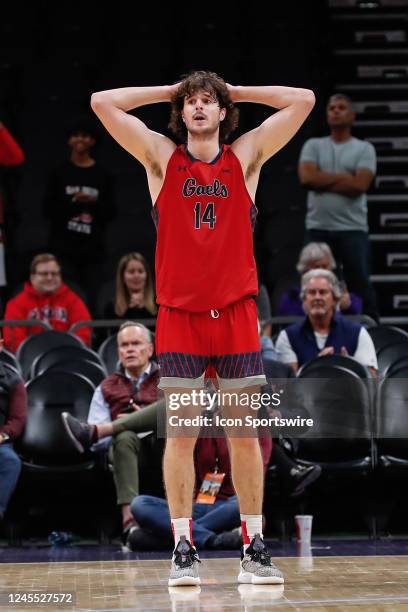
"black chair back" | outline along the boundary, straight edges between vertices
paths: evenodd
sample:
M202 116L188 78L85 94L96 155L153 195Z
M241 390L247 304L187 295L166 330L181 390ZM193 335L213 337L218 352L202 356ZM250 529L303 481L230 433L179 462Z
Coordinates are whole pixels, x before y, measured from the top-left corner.
M11 366L21 374L22 374L20 365L17 359L14 354L3 348L0 352L0 361Z
M298 376L302 376L305 371L319 369L323 366L326 367L337 366L351 371L361 378L365 379L371 377L369 370L362 364L351 357L337 354L333 355L329 355L318 357L303 364L298 372Z
M22 343L17 350L16 357L20 364L24 378L27 380L34 360L37 356L47 351L52 348L59 346L85 346L78 337L67 332L60 332L53 330L49 330L27 337Z
M50 365L45 372L55 371L70 372L80 374L84 376L92 382L97 387L107 376L106 370L103 366L87 360L66 360Z
M404 342L393 343L385 346L380 349L377 355L378 363L378 369L380 376L385 376L388 370L400 359L408 356L408 341L402 341Z
M90 404L95 388L91 382L82 375L64 372L50 371L32 380L26 385L28 396L28 415L25 429L16 447L18 452L27 463L52 466L83 462L83 458L77 451L68 437L64 428L61 417L61 412L68 411L81 420L87 420Z
M396 458L408 460L408 446L407 442L408 434L408 367L405 366L393 371L391 375L380 382L377 396L376 409L376 431L378 455L390 455Z
M377 353L385 346L391 344L408 341L408 332L397 327L391 326L382 325L378 325L378 326L367 328L367 330L372 339Z
M104 340L98 349L98 353L102 361L105 366L108 373L110 374L116 371L118 362L117 335L118 334L113 334Z
M64 346L51 348L40 355L33 362L30 374L30 378L33 378L45 372L51 366L62 361L75 360L91 361L99 365L102 365L99 355L95 352L83 345L81 346Z
M371 455L372 419L372 412L369 391L365 380L363 380L354 372L337 365L326 366L323 359L320 367L305 369L297 379L298 386L296 396L304 412L309 414L314 424L304 437L299 438L297 456L302 459L319 462L342 462L365 458Z
M398 370L403 369L406 371L408 370L408 356L395 360L390 366L389 366L384 374L384 377L388 377L393 376L394 372Z

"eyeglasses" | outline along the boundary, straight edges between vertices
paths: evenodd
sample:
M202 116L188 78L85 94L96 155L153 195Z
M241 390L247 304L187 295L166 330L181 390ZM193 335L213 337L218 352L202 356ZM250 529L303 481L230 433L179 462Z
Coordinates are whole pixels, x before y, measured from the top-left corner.
M43 277L49 276L54 277L60 276L60 271L56 272L57 271L44 271L40 272L35 272L36 275Z

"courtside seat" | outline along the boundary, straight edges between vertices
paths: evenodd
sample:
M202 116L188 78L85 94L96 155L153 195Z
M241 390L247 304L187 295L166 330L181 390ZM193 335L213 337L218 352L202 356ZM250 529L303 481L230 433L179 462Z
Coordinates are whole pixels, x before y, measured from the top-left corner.
M313 426L297 440L296 460L305 465L318 464L322 469L322 474L306 498L306 506L302 508L302 513L319 513L323 518L326 511L329 522L333 512L333 507L341 508L346 525L348 520L356 520L367 527L370 535L375 536L375 525L372 501L374 494L374 449L372 441L373 418L372 413L372 404L369 381L360 377L353 371L338 365L326 365L323 357L320 366L303 369L297 380L298 385L297 395L301 408L308 413L313 420ZM353 504L345 503L345 498L353 500Z
M398 343L408 341L408 334L406 331L394 326L380 325L368 328L367 331L371 337L373 341L377 354L382 348L386 346L394 343Z
M311 360L302 365L298 372L298 376L302 377L305 372L310 370L319 369L323 366L325 367L338 366L353 372L362 379L371 378L370 371L362 364L351 357L335 354L333 355L328 355Z
M92 350L83 345L78 345L76 346L59 346L51 348L36 357L32 365L30 374L30 378L34 378L43 373L50 367L60 362L69 360L90 361L98 365L103 367L103 364L98 354Z
M106 369L101 365L88 360L70 359L71 360L60 361L47 367L46 372L54 371L69 372L76 373L86 377L88 379L97 387L107 376Z
M48 524L67 526L71 520L92 529L101 525L109 504L106 495L106 485L107 475L98 465L98 458L90 454L80 454L72 444L65 431L61 417L62 411L68 411L81 420L86 420L95 387L85 376L70 372L49 371L26 384L28 396L28 414L25 431L14 447L22 460L22 470L13 501L13 516L17 524L26 526L34 517L50 514Z
M11 366L21 374L21 368L19 363L17 359L14 354L3 348L0 352L0 361L6 364Z
M76 336L67 332L60 332L53 330L49 330L30 336L23 341L16 353L16 357L20 364L22 371L23 377L27 380L29 376L32 365L36 357L54 347L69 346L84 346L83 342Z
M377 355L379 376L387 376L387 372L392 368L394 364L402 358L408 357L408 341L403 341L401 342L389 344L381 348Z

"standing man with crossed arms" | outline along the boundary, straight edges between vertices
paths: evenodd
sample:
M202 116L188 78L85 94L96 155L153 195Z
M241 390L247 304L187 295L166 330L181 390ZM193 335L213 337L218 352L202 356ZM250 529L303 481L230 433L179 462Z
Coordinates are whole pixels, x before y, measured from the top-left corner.
M257 210L254 203L261 166L291 139L303 123L314 105L314 94L310 90L273 86L230 86L214 73L200 71L189 74L182 82L169 86L124 88L94 93L91 102L93 109L113 138L145 166L153 207L153 216L157 228L156 269L157 301L160 306L156 330L156 348L161 370L161 385L168 401L170 394L189 392L203 388L205 374L215 370L220 391L254 394L265 381L259 350L256 306L253 297L259 292L252 236ZM258 437L236 437L229 432L233 483L239 500L243 538L239 583L283 583L283 576L273 563L263 542L262 524L263 469ZM168 427L164 466L164 476L175 542L169 586L199 584L198 557L192 542L191 527L192 495L194 484L193 452L198 432L192 429L188 435L178 435ZM171 102L170 129L186 143L179 146L165 136L151 130L140 120L127 112L138 107L159 102ZM242 135L229 146L220 144L236 126L238 121L237 102L260 103L279 110L256 128ZM222 407L224 416L237 416L237 406Z

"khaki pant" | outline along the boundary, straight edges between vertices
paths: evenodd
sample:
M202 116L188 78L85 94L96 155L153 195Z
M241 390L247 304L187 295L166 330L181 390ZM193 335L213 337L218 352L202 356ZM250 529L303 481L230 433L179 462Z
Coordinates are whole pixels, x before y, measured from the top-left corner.
M109 449L109 460L113 467L113 473L117 496L117 505L130 504L134 497L139 495L139 470L140 456L143 451L143 446L142 441L136 434L147 431L156 431L158 415L165 412L165 400L163 399L127 416L117 420L113 424L114 433L112 443Z

